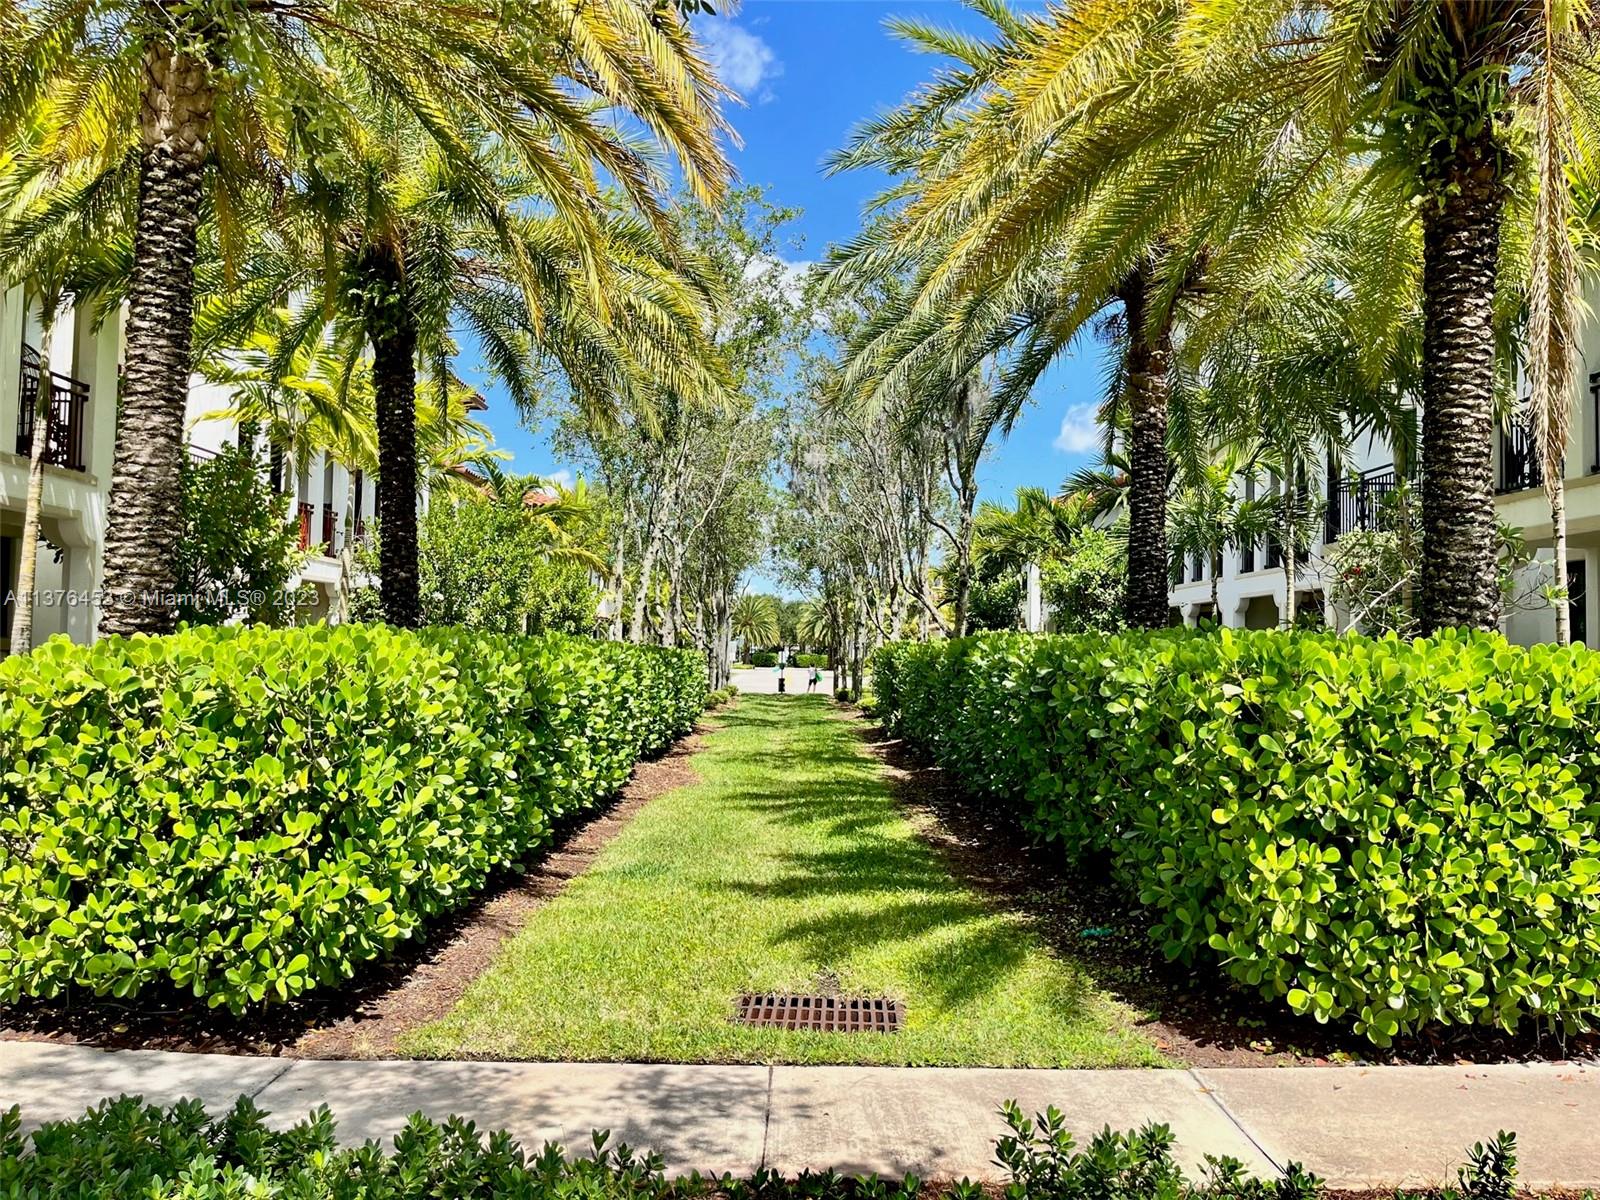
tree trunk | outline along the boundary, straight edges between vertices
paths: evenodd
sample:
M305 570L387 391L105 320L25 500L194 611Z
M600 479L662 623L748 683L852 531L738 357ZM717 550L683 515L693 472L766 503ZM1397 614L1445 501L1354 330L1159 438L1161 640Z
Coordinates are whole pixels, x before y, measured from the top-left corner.
M660 536L652 534L641 559L639 580L633 604L631 626L628 639L635 644L643 644L646 640L646 617L654 565L659 553Z
M403 264L394 248L374 248L366 257L377 297L368 313L368 334L373 350L372 374L379 455L377 490L380 591L385 620L394 627L412 629L422 626L418 556L416 401L416 354L418 335L406 288Z
M1487 121L1481 133L1459 142L1448 188L1424 210L1424 269L1422 548L1417 614L1424 634L1453 625L1484 629L1498 628L1501 604L1492 462L1495 344L1492 317L1500 228L1505 192L1493 125Z
M116 445L104 547L102 635L171 632L176 620L176 549L181 532L180 481L186 402L190 372L196 248L215 92L207 65L183 53L154 45L146 54L141 123L140 175L126 325L126 364L117 413Z
M1286 515L1282 528L1282 544L1283 566L1286 590L1282 626L1285 630L1293 628L1296 620L1296 578L1298 562L1295 541L1297 535L1292 516ZM1288 503L1294 503L1294 499L1289 499ZM1286 493L1287 498L1293 493Z
M1554 559L1555 583L1561 598L1555 606L1556 641L1559 646L1571 645L1571 599L1569 595L1567 529L1564 480L1558 476L1549 490L1554 542Z
M1152 337L1148 329L1150 276L1143 266L1126 280L1120 294L1124 307L1128 333L1125 386L1130 420L1128 440L1129 486L1128 573L1124 615L1130 627L1159 629L1169 623L1168 581L1170 568L1166 538L1168 477L1167 422L1171 336L1168 324Z
M11 641L11 654L26 655L33 649L33 621L37 583L37 563L41 524L44 477L44 460L48 445L48 429L53 400L53 382L51 366L53 343L54 318L48 310L53 306L47 296L41 306L40 365L23 521Z

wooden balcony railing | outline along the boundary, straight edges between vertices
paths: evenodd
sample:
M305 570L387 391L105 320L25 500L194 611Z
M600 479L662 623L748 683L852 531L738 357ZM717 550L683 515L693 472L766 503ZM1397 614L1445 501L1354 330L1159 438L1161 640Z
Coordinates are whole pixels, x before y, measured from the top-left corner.
M299 502L298 507L298 516L299 528L298 545L301 550L310 550L313 518L315 506L307 502Z
M326 504L323 508L320 553L331 558L335 552L337 520L334 506Z
M44 460L47 464L78 472L86 472L85 441L86 412L91 390L87 384L71 377L51 372L51 388ZM31 456L41 380L40 352L25 343L22 348L18 422L16 447L18 454Z

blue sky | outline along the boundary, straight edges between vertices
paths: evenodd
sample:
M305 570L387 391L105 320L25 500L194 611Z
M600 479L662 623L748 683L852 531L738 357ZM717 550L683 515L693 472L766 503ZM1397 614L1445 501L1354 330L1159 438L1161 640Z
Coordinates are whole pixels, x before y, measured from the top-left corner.
M864 171L828 178L821 169L826 156L845 142L857 121L897 103L935 70L939 60L911 52L883 27L888 16L912 16L959 28L978 30L986 23L954 0L747 0L732 18L698 18L699 30L723 78L747 101L729 114L744 143L731 154L743 182L764 185L774 202L804 210L794 230L802 244L794 253L802 262L821 258L828 243L846 238L855 231L863 204L883 181ZM1088 345L1051 371L1036 391L1035 400L1006 442L996 447L981 472L985 499L1009 499L1017 485L1055 486L1093 454L1092 414L1099 390L1100 366L1095 348ZM570 473L571 467L554 456L540 431L523 428L510 402L492 394L487 421L518 472Z

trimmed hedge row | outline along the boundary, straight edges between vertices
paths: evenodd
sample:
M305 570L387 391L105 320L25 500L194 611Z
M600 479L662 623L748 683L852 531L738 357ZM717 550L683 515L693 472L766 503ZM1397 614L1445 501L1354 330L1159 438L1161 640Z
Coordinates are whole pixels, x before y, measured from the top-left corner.
M112 639L84 648L59 639L0 667L0 1000L55 996L74 988L126 998L153 984L170 984L235 1011L341 981L480 889L492 871L522 859L548 841L554 823L603 799L623 784L639 756L655 752L689 729L707 698L703 661L691 652L610 644L556 635L524 639L440 629L417 633L360 626L190 631L163 638Z
M1600 960L1600 655L1578 648L1516 647L1493 635L1451 633L1415 642L1272 632L1178 632L1049 638L998 633L949 643L885 646L873 663L878 710L890 726L976 791L1014 809L1027 829L1075 857L1098 854L1153 915L1155 936L1172 959L1214 958L1231 977L1322 1021L1343 1020L1379 1045L1430 1023L1518 1024L1531 1018L1593 1028Z

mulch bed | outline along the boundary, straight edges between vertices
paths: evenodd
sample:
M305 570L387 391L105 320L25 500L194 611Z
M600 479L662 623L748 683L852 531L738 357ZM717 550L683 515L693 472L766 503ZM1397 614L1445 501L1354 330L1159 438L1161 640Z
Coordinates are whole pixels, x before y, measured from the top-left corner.
M1352 1034L1296 1015L1242 990L1214 968L1192 971L1167 962L1146 932L1151 923L1105 875L1067 865L1057 851L1035 844L1007 814L964 794L939 768L928 765L875 724L863 723L861 732L925 839L942 854L955 875L1006 908L1028 914L1041 936L1064 958L1080 963L1102 987L1149 1018L1140 1026L1163 1053L1192 1067L1319 1065L1352 1062L1439 1064L1593 1059L1600 1054L1600 1037L1589 1035L1568 1039L1531 1033L1511 1037L1493 1029L1450 1027L1428 1031L1383 1050Z
M639 763L630 782L611 804L559 830L551 848L525 872L506 872L467 907L433 922L425 933L382 962L371 964L348 986L235 1018L225 1010L210 1010L186 995L144 996L135 1004L93 999L73 1004L30 1002L0 1008L0 1038L98 1046L192 1052L218 1052L329 1059L394 1057L399 1036L450 1011L474 979L489 967L501 947L532 915L592 864L601 850L655 797L698 780L690 761L702 743L698 734L680 741L661 758Z

